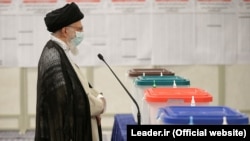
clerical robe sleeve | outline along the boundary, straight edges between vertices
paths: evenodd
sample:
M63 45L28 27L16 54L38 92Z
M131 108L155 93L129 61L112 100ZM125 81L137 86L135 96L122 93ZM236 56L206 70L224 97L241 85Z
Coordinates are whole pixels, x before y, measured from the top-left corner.
M79 67L76 66L76 64L72 63L73 67L74 68L76 73L77 73L79 79L82 84L83 87L87 95L89 100L91 116L95 116L99 115L103 113L106 106L106 102L103 96L101 99L100 94L101 93L97 91L89 85L88 81L84 74L80 71Z
M91 88L88 94L87 94L89 99L91 114L91 116L96 116L102 114L106 108L106 101L104 97L98 92L95 89ZM100 99L103 98L103 100Z

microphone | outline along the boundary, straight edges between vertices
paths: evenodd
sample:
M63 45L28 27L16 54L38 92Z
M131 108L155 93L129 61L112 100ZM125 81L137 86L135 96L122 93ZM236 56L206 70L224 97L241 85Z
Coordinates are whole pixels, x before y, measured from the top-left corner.
M104 62L113 74L119 82L120 84L124 89L132 100L136 106L138 111L137 116L138 125L142 124L141 123L141 116L138 104L135 99L134 99L130 93L123 84L117 76L113 71L111 68L106 62L101 54L96 55L98 56L98 58Z

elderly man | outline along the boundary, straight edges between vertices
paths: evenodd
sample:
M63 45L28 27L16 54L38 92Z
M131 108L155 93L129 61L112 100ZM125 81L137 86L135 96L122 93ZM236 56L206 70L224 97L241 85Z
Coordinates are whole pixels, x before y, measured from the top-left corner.
M84 17L78 6L74 3L69 3L60 8L47 13L44 19L48 31L51 32L51 39L46 44L41 54L38 66L37 95L36 122L35 141L101 141L102 139L100 120L100 115L104 112L106 105L106 101L102 94L95 90L89 83L85 76L81 72L77 65L70 58L69 52L75 55L77 54L77 47L83 39L83 26L81 21Z

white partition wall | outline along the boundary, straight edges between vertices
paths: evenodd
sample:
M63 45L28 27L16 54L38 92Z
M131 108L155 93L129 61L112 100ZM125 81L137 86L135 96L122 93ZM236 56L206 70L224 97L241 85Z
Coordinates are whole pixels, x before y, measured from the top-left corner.
M20 84L21 77L21 73L19 68L0 68L0 128L3 129L18 129L19 131L21 116L21 91L21 82Z

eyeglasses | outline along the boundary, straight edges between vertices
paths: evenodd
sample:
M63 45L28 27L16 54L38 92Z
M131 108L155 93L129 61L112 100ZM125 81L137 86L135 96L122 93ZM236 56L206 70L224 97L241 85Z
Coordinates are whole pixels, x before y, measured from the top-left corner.
M73 28L78 31L83 31L83 27L81 26L82 27L72 26L66 26L69 27Z

